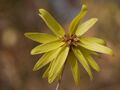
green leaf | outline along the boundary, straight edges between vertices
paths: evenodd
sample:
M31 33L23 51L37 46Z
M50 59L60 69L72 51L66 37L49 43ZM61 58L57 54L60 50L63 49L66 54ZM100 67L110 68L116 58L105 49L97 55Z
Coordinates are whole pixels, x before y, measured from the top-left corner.
M57 57L57 56L62 48L61 47L59 48L44 54L38 61L35 65L33 69L33 71L37 71L38 70L50 62Z
M106 45L106 42L102 39L94 37L80 37L80 39L84 41L85 40L92 42L98 43L99 44Z
M81 44L80 42L79 45L89 50L98 52L111 55L113 54L112 50L109 48L100 44L96 43L92 41L86 40L82 40L80 39Z
M93 77L89 66L84 56L81 51L77 48L73 47L72 49L75 55L78 59L79 61L85 69L90 77L90 78L92 81Z
M82 18L86 15L87 11L87 6L86 5L82 5L81 11L80 12L73 20L70 25L69 31L70 29L70 35L74 34Z
M62 49L59 55L56 59L54 63L51 67L51 69L49 73L49 75L48 82L51 83L54 81L57 76L59 76L60 73L59 73L64 66L64 64L68 55L69 49L69 47L66 47Z
M55 35L60 36L58 37L64 36L65 33L63 28L61 26L49 13L48 11L47 13L47 11L43 9L39 9L40 14L39 15L44 21L50 29Z
M89 53L90 52L84 51L83 50L83 54L86 59L92 68L98 72L100 71L100 67L99 66L96 62L91 56Z
M77 58L75 57L73 52L70 52L68 58L69 63L70 63L73 76L73 77L75 81L76 85L79 85L80 81L80 73L78 65Z
M58 48L64 44L64 42L60 41L54 41L52 42L51 42L44 44L38 46L32 49L31 53L32 55L39 54L43 53L48 52L50 51Z
M53 41L58 40L58 38L56 36L48 34L42 33L34 33L31 32L23 34L28 38L39 43L47 43Z
M76 35L80 37L82 35L86 32L96 23L98 19L97 18L93 18L80 25L78 27L75 33Z

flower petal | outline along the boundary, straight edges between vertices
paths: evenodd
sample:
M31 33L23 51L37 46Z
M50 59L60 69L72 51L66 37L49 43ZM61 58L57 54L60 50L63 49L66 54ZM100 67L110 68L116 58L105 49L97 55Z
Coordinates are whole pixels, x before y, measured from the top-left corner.
M102 39L94 37L80 37L81 40L86 40L92 42L98 43L99 44L106 45L106 42Z
M69 31L70 29L70 35L74 34L79 24L79 23L84 16L86 15L87 11L87 6L86 5L82 5L81 11L80 12L73 20L70 25Z
M25 33L25 36L30 39L37 42L42 43L47 43L53 41L58 40L58 38L56 36L48 34L42 33L36 33L28 32L30 33Z
M50 62L55 58L56 58L62 48L61 47L59 48L44 54L38 61L35 65L33 69L33 71L37 71L38 70Z
M68 58L69 63L70 63L73 76L74 79L77 86L80 82L80 73L78 65L77 59L72 51L71 53L70 51Z
M64 44L64 42L60 41L54 41L52 42L51 42L44 44L38 46L32 49L31 53L32 55L39 54L43 53L48 52L50 51L58 48Z
M39 9L40 14L39 15L44 21L50 29L55 35L60 36L58 37L64 36L65 33L64 30L60 24L48 13L50 12L47 12L47 11L43 9Z
M80 42L82 42L78 44L83 47L92 51L94 51L106 54L112 55L113 53L111 49L107 47L102 45L95 42L90 41L86 40L81 40L80 38Z
M86 54L86 59L87 59L92 68L98 72L100 71L100 67L99 66L93 58L88 54L87 56Z
M82 51L87 51L90 55L94 55L99 57L99 53L98 53L94 51L89 50L83 47L78 46L80 47L78 48Z
M93 77L89 66L86 60L81 51L77 48L73 47L72 49L75 55L78 59L79 61L85 69L90 77L91 81L93 78Z
M63 67L62 67L58 73L58 74L55 80L59 81L61 78L63 74L63 71L65 66Z
M100 67L99 66L89 53L90 52L85 51L82 51L84 56L92 68L98 72L100 71Z
M68 55L69 49L69 47L64 47L63 50L62 49L59 55L56 59L54 63L55 64L51 66L51 69L49 73L49 79L48 77L49 83L52 83L55 79L60 73L59 73L64 66L64 64Z
M80 25L78 27L75 33L76 35L80 37L82 35L86 32L96 23L98 19L97 18L93 18Z
M49 77L49 73L51 68L51 66L55 64L55 60L53 60L50 64L46 71L44 72L43 77L44 78ZM55 80L59 81L61 78L63 72L63 68L65 67L62 67L57 76ZM48 81L49 81L49 80L48 79Z
M48 77L49 73L49 71L51 67L52 62L51 62L45 71L42 77L43 78L44 78Z

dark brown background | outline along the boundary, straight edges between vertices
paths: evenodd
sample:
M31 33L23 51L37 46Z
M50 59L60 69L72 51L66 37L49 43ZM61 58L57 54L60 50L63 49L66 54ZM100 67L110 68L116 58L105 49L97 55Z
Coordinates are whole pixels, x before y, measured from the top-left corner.
M40 8L44 8L50 12L61 24L66 30L69 25L70 22L75 15L80 11L81 5L81 1L79 0L0 0L0 90L55 90L56 84L55 82L51 85L48 84L46 79L42 79L41 77L44 70L44 68L36 72L33 72L32 69L35 63L41 55L33 56L30 55L30 50L35 46L39 44L34 42L33 42L24 37L24 33L27 32L46 32L51 33L45 24L42 20L38 15L38 9ZM87 20L89 18L93 17L97 17L99 20L97 24L92 28L88 31L87 35L90 36L96 36L104 39L108 42L108 46L112 48L114 52L114 56L101 55L101 57L100 58L96 58L96 60L99 64L101 68L101 72L99 73L98 73L93 70L94 79L92 82L89 78L87 74L84 70L83 67L80 67L81 71L81 82L80 86L76 87L73 80L69 65L67 66L63 76L62 81L60 88L60 90L120 90L120 1L118 0L84 0L84 1L88 6L89 10L87 15L85 19L83 21Z

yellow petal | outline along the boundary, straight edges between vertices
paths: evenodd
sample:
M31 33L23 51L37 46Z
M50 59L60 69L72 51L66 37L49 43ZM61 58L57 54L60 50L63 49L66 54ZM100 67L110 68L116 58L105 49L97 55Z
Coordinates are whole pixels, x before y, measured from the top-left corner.
M81 11L80 12L73 20L70 25L69 31L70 29L70 35L74 34L82 18L86 15L87 11L87 6L86 5L82 5Z
M72 51L71 53L70 51L68 58L68 60L70 64L73 76L73 77L75 81L76 85L79 85L80 81L80 73L78 64L77 59Z
M38 70L50 62L57 57L57 56L62 48L61 47L59 48L44 54L38 61L35 65L33 71L37 71Z
M53 33L59 37L64 36L65 33L64 30L60 24L48 13L50 12L47 12L47 11L43 9L39 9L40 14L39 15L44 21Z
M78 44L83 47L92 51L94 51L106 54L112 55L113 53L111 49L103 45L99 44L98 43L87 40L81 40L80 38L80 42L82 42Z
M86 59L92 68L98 72L100 71L100 67L99 66L89 53L89 52L86 51L88 50L85 50L81 52L83 53L83 54Z
M62 67L64 67L64 64L68 55L69 49L69 47L64 47L63 50L62 49L58 57L56 58L55 62L51 67L51 69L49 73L49 79L48 77L49 81L48 79L49 83L52 83L59 74L59 72L60 72Z
M44 78L48 77L50 68L51 68L52 62L51 62L45 71L42 77L43 78Z
M102 39L94 37L80 37L81 40L86 40L92 42L98 43L99 44L106 45L106 42Z
M30 39L39 43L47 43L53 41L58 40L58 38L56 36L48 34L42 33L36 33L28 32L30 33L25 33L25 36Z
M76 57L77 57L79 61L87 72L90 77L91 81L93 78L90 67L89 66L84 56L81 51L77 48L73 47L72 49Z
M60 41L54 41L52 42L51 42L44 44L38 46L32 49L31 53L32 55L39 54L43 53L48 52L50 51L58 48L64 44L64 42Z
M75 33L78 37L79 35L79 37L85 33L97 22L97 18L93 18L80 25L78 27Z

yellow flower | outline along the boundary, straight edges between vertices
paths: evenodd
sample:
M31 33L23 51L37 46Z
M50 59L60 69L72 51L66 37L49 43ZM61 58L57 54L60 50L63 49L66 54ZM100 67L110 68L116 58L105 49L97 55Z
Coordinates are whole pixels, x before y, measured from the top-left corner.
M83 36L88 30L90 28L97 22L97 18L94 18L90 19L84 23L82 24L80 24L81 19L85 16L87 12L87 8L86 5L83 5L81 11L73 20L70 25L68 33L65 33L63 28L61 26L47 11L43 9L39 9L39 16L42 18L49 28L53 33L53 35L42 33L25 33L25 36L32 40L37 42L41 44L36 47L33 50L32 48L31 54L34 55L44 53L44 54L38 61L35 65L33 69L35 71L39 70L40 69L46 65L49 64L49 65L46 71L44 72L43 77L47 77L48 78L48 82L51 83L56 80L60 80L62 76L63 71L65 66L65 64L68 60L69 65L70 64L74 80L75 80L76 84L79 84L80 80L80 78L78 62L82 63L81 64L87 72L91 79L93 78L90 67L91 66L94 70L99 71L100 71L100 69L98 65L92 57L91 54L98 55L98 53L102 53L112 55L112 51L110 48L106 47L106 44L104 40L98 38L92 37L85 37Z

